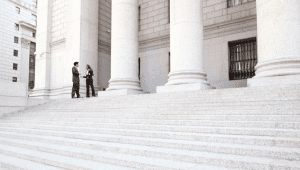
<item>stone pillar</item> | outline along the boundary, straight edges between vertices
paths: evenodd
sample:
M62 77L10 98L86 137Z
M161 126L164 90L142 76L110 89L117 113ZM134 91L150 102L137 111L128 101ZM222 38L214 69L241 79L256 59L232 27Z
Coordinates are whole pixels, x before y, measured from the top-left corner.
M66 42L66 56L64 72L66 73L64 76L64 82L68 89L66 89L64 96L68 98L71 96L72 82L72 68L75 61L79 61L79 71L83 77L86 72L86 64L88 64L93 68L94 74L93 81L95 88L99 88L97 81L98 73L97 75L98 67L98 19L99 1L95 0L75 0L67 0L68 8L66 22L67 29ZM82 97L85 97L86 89L86 79L82 78L80 80L80 93Z
M112 0L112 32L111 69L111 78L109 82L109 86L106 92L102 92L101 95L114 94L126 95L131 94L137 94L142 93L142 89L140 86L140 82L138 76L138 4L139 4L138 0Z
M300 12L300 0L290 0L286 1L280 0L274 0L270 1L262 0L256 0L257 12L257 28L258 59L258 63L255 68L256 70L256 75L253 79L248 79L248 87L259 86L289 85L296 84L300 84Z
M36 43L37 43L36 54L36 58L35 81L35 87L32 94L33 97L40 97L46 99L50 98L49 97L50 81L51 57L50 44L51 40L52 24L52 4L53 0L42 0L44 1L39 1L37 12L37 24L38 24Z
M21 78L20 82L27 83L28 85L29 79L29 61L30 49L30 45L31 41L24 38L21 38L21 48L22 46L21 53L21 57L22 59L20 68L22 71L21 70L21 75L20 79Z
M170 0L170 12L171 16L170 27L171 71L169 74L168 84L167 82L166 86L157 87L157 93L165 92L186 91L203 90L210 89L210 86L206 78L206 74L203 69L203 34L202 11L202 0Z

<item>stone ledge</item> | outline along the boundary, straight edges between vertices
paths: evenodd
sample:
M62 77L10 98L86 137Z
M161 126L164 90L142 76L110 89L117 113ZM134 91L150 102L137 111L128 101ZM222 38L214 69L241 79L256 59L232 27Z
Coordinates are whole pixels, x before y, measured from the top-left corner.
M300 75L290 75L288 76L283 76L269 77L265 77L255 78L255 77L251 79L247 79L247 86L250 87L258 87L269 86L267 87L274 86L291 85L300 85Z
M192 84L186 84L178 85L162 86L157 86L156 89L156 93L168 93L177 92L192 91L196 91L205 90L214 89L214 87L212 87L206 84L202 83L194 83Z

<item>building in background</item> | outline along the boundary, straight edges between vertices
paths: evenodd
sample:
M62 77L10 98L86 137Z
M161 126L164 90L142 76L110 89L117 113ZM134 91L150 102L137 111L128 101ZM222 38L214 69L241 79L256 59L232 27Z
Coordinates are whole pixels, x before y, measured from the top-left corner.
M37 14L37 0L0 0L0 67L0 81L4 83L8 81L9 82L19 82L28 83L29 89L34 89L35 71L35 60L36 36Z
M133 90L148 93L156 93L159 89L163 89L198 90L193 87L215 88L219 89L232 88L271 84L295 84L299 78L299 47L295 44L299 43L298 9L299 1L294 0L288 2L277 0L268 1L260 0L202 0L192 1L170 0L123 0L113 1L109 0L89 1L59 0L45 0L38 8L38 24L36 78L36 84L32 96L50 98L70 98L70 93L72 86L72 76L70 72L74 61L79 61L81 74L85 74L85 64L90 64L95 71L94 84L96 89L109 91L124 90ZM81 83L81 93L85 93L85 83ZM294 75L298 78L290 78L289 75ZM280 81L284 77L289 81ZM293 28L288 29L287 24ZM270 76L273 81L268 81ZM259 31L261 36L257 37ZM180 87L175 85L185 85ZM264 4L260 6L256 4Z

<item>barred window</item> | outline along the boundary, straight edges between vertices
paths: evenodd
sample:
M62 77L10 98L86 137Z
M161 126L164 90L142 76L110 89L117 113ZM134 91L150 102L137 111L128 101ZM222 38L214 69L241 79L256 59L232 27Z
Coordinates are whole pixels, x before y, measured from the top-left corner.
M257 47L256 38L249 38L251 39L247 39L231 42L228 43L229 47L229 58L230 62L229 67L229 80L238 80L252 78L255 74L255 66L257 63Z
M17 82L17 77L12 77L12 81L15 82Z
M18 37L14 37L14 43L17 43L18 45L18 39L19 41Z
M139 19L138 17L139 21L138 19L139 27L139 32L141 29L141 7L140 5L138 9L138 13Z
M245 3L254 1L256 0L227 0L228 9L230 7L238 6L237 5L245 4Z
M14 63L13 64L13 70L17 70L18 68L18 64Z
M17 58L18 54L18 50L14 50L14 54L13 52L14 56L16 56Z

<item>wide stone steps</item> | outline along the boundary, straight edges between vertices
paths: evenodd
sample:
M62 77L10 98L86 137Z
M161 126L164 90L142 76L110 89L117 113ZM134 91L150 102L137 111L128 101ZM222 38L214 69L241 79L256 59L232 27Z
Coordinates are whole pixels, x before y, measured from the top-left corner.
M300 130L300 122L287 122L255 121L217 121L195 120L139 120L131 119L127 120L121 119L90 119L86 120L82 119L71 119L63 120L55 119L51 121L45 119L43 120L14 120L2 122L3 125L7 124L10 125L18 124L33 125L37 125L60 126L70 126L81 127L104 128L132 129L151 129L151 127L157 127L158 124L160 129L168 129L169 127L174 128L172 127L183 129L181 128L188 129L192 129L204 127L226 127L249 128L257 128L280 129L289 129Z
M34 170L38 169L49 170L60 170L60 169L56 167L50 166L44 164L40 164L35 162L22 159L18 158L19 157L14 157L2 154L0 154L0 169L3 170L29 170L27 169Z
M4 146L10 149L15 148L22 151L30 150L32 155L41 156L38 154L49 155L56 155L53 157L63 157L62 162L66 160L78 159L83 160L87 160L86 164L87 163L92 162L97 162L93 165L88 167L85 164L81 165L88 168L84 169L111 169L113 170L133 168L134 169L163 169L170 170L191 169L196 167L201 169L201 165L196 164L206 161L204 160L198 160L202 157L198 158L195 156L190 156L185 154L181 154L178 150L170 149L164 152L160 149L159 153L157 148L156 151L151 151L155 149L152 147L145 147L136 148L136 146L127 147L123 146L123 148L111 147L104 147L83 141L81 143L64 141L64 143L60 142L56 143L52 140L53 143L45 141L41 142L23 140L10 138L0 137L0 145ZM187 162L182 162L183 159L187 160ZM222 169L223 168L211 167L212 168ZM78 169L80 167L74 167L74 169ZM173 155L169 153L173 151ZM78 162L76 166L80 166ZM58 158L56 161L60 162ZM111 163L113 166L109 166ZM206 166L207 168L210 166ZM116 165L120 167L115 166Z
M300 170L300 86L284 86L280 87L266 87L231 89L159 94L148 94L129 96L119 96L58 100L18 113L0 119L0 159L0 168L13 169L80 169L153 169L216 170L235 169L242 170L246 169L283 170Z
M140 156L138 160L145 159L146 163L152 160L147 160L148 157L158 159L170 159L176 161L181 161L191 163L193 163L193 165L187 165L183 163L163 161L163 165L170 164L174 164L173 168L183 169L195 166L194 164L201 163L210 165L214 165L217 163L221 163L228 168L236 168L241 169L245 166L249 167L249 169L257 168L262 169L267 169L271 167L275 169L282 167L297 168L299 165L299 149L287 149L285 150L281 148L271 147L270 148L264 147L254 149L253 147L241 146L234 146L235 150L226 145L225 146L205 143L202 147L200 142L195 145L185 145L178 141L173 141L174 144L180 144L181 148L177 149L170 147L163 146L158 147L141 145L123 144L113 144L105 142L91 141L73 139L38 136L14 135L9 134L0 136L0 144L42 151L43 152L54 153L69 152L63 156L69 156L76 157L74 151L89 155L93 153L93 157L101 155L101 157L113 159L117 158L124 161L133 161L137 159L133 156ZM247 157L247 155L262 157L258 159L253 159L253 157ZM227 164L231 161L235 162L234 166ZM159 166L159 161L155 160L153 161ZM55 148L59 150L53 150L52 148ZM252 160L250 161L243 162L250 159ZM227 158L224 160L224 155Z
M70 121L81 119L78 121L86 121L93 120L93 122L103 122L102 118L103 119L115 119L110 121L116 122L120 119L140 119L141 122L146 119L153 120L159 120L156 122L160 122L162 120L181 120L182 123L186 120L209 121L277 121L277 123L282 122L282 123L287 122L300 122L300 115L290 114L292 115L229 115L189 115L138 115L134 114L130 115L110 114L104 115L96 112L94 113L85 113L80 112L76 114L74 113L58 113L60 114L52 113L44 113L43 115L35 114L29 114L31 115L23 114L16 117L12 117L6 120L39 120L43 121L52 120L67 120L65 121L72 120Z

